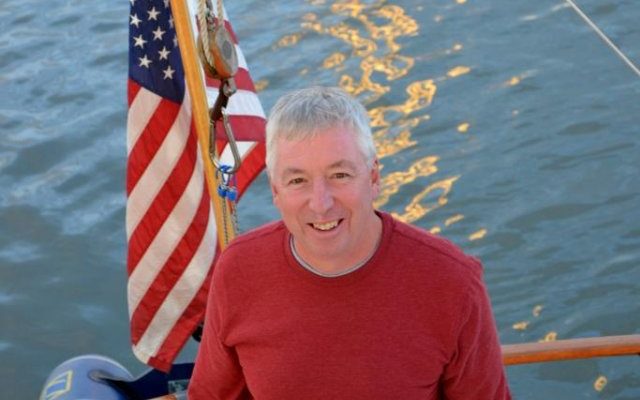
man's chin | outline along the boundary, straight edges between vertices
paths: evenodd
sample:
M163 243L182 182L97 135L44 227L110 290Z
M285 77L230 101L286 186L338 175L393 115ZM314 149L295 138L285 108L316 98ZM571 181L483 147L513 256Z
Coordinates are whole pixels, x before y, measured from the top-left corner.
M330 260L334 261L340 258L340 257L344 252L340 250L344 247L340 245L339 241L334 239L332 240L327 239L321 240L315 240L297 241L294 239L296 250L303 259L313 265L313 260Z

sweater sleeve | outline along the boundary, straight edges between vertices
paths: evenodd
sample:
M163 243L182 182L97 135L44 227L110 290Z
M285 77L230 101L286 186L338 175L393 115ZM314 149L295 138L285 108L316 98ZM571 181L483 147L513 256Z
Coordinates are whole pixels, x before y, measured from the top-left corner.
M206 310L203 334L196 359L193 373L188 388L188 399L193 400L226 400L247 399L251 398L247 389L240 364L236 353L234 349L225 345L222 339L222 334L226 311L226 294L223 276L225 258L223 254L214 271Z
M480 266L476 273L472 273L465 300L461 302L460 318L458 326L456 347L450 360L445 369L442 384L444 399L451 400L510 400L511 398L501 356L501 350L495 324L487 291L482 279Z

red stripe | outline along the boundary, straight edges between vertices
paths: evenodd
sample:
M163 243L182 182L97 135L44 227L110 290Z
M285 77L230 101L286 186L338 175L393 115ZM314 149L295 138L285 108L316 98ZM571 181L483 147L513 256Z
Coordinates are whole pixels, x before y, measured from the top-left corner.
M261 172L264 168L265 157L266 153L266 147L264 143L257 143L251 151L251 152L247 154L243 160L241 169L237 173L237 186L239 195L237 200L239 201L245 191L248 187Z
M149 122L140 135L135 143L129 156L127 168L127 195L130 195L135 186L162 144L175 121L180 110L180 105L168 100L164 99L159 104Z
M231 115L229 118L232 128L234 138L238 141L265 142L264 131L266 122L264 118L250 115ZM216 142L219 150L222 149L227 142L226 134L224 132L224 126L221 120L216 121Z
M228 20L225 20L225 27L229 33L232 41L234 44L238 44L238 41L237 36L230 23Z
M210 268L206 278L196 295L162 344L157 354L149 360L148 364L157 369L164 371L169 371L176 354L180 351L198 325L203 321L208 295L213 268L211 268ZM220 252L217 246L215 259L211 266L215 265Z
M137 344L149 325L158 310L165 301L170 291L182 275L196 253L203 239L211 239L204 236L209 218L210 200L205 187L197 212L185 234L159 272L131 316L131 331L133 344ZM204 181L202 186L207 186Z
M234 77L234 80L238 89L241 90L251 91L251 92L255 93L256 91L253 81L250 76L248 70L241 68L239 68ZM205 82L207 87L219 88L220 84L220 80L213 79L205 75Z
M127 266L129 275L131 274L167 219L184 192L193 173L198 155L197 154L197 139L194 132L189 137L184 150L176 165L140 221L131 236L129 241Z
M131 79L128 79L127 89L128 101L128 106L130 107L132 103L139 91L141 87L141 86Z

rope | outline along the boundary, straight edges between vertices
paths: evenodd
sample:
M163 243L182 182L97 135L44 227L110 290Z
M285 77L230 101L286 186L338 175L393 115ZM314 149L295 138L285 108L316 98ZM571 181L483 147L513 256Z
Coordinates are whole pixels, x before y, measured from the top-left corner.
M198 7L197 16L200 36L203 46L203 50L207 63L212 66L214 65L214 60L210 50L210 45L208 31L208 18L213 10L209 10L208 4L208 0L198 0ZM224 23L223 2L222 0L217 0L217 13L218 23Z
M217 3L217 14L219 23L225 24L224 23L223 2L223 0L218 0Z
M217 172L218 181L220 182L218 188L218 194L223 202L222 212L224 241L227 245L231 238L228 226L230 223L233 231L237 233L238 231L237 206L237 188L234 175L230 171L232 170L232 166L228 165L221 165Z
M573 8L576 12L600 37L636 74L640 77L640 69L630 60L626 56L596 25L572 0L566 0Z
M207 0L198 0L198 9L197 14L199 35L202 42L203 48L203 52L206 60L209 65L214 65L214 61L210 51L210 46L208 30L208 25L207 21L208 13Z

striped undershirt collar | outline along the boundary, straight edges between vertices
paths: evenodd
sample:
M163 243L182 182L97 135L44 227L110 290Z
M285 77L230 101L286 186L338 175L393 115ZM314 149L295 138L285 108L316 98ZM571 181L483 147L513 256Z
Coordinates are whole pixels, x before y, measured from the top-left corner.
M339 277L349 274L357 270L366 264L373 256L376 252L380 243L381 238L379 237L377 242L372 252L364 260L349 268L343 271L336 273L328 273L322 272L316 269L305 261L302 258L297 252L294 241L293 235L290 235L290 239L289 242L291 251L293 255L296 260L302 267L316 275L328 278L332 278Z

